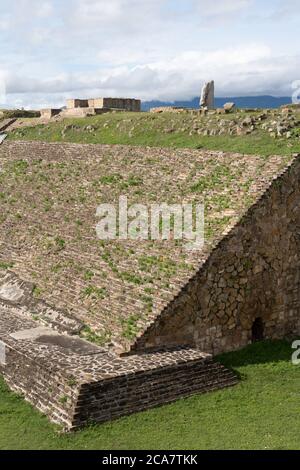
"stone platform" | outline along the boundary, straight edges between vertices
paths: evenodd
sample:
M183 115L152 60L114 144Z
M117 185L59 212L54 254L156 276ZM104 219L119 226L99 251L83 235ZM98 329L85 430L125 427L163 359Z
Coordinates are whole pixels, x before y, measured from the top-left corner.
M45 414L54 422L61 425L67 430L75 429L94 422L103 422L195 394L207 392L236 384L238 380L233 373L220 364L213 361L211 355L189 348L135 355L122 358L79 337L62 334L51 328L42 326L34 320L29 318L22 308L0 301L0 370L11 389L22 394L24 398Z

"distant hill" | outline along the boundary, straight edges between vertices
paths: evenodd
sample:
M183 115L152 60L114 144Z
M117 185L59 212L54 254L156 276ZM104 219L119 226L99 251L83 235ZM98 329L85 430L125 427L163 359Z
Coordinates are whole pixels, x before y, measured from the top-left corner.
M215 103L216 107L222 107L227 102L234 102L238 108L263 108L272 109L277 108L285 104L291 104L292 102L291 97L275 97L265 95L267 96L255 96L241 97L219 98L215 98ZM142 103L142 111L149 111L149 109L153 107L166 106L174 106L192 108L199 108L200 97L196 97L189 101L179 101L171 102L155 101L155 100Z

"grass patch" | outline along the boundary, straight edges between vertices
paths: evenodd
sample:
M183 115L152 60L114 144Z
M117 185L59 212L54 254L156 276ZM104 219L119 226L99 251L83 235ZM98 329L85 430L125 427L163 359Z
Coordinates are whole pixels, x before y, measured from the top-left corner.
M97 286L90 285L83 290L83 295L86 297L97 299L97 298L102 299L106 297L107 293L106 289L97 287Z
M258 343L238 352L223 355L219 358L226 366L234 368L241 378L240 383L233 388L203 395L197 395L172 404L120 419L110 423L93 426L72 434L58 434L59 428L50 424L48 420L17 395L9 391L1 378L0 383L0 413L1 417L0 434L0 449L7 449L133 449L291 449L300 449L299 434L300 419L299 412L300 391L299 386L299 366L293 366L291 362L292 347L290 342L285 341Z
M41 298L43 291L42 289L37 286L34 286L33 291L33 293L32 291L34 297L39 299L40 298Z
M117 174L118 175L109 175L101 177L99 181L100 181L101 184L107 185L114 184L118 182L122 179L122 176Z
M137 325L139 318L137 315L133 315L126 319L122 319L121 322L123 330L122 335L125 338L129 340L133 340L136 336L138 332L138 327Z
M0 269L7 270L13 268L13 264L12 262L8 262L0 261Z
M90 327L86 325L82 329L80 333L80 336L84 339L99 346L104 346L107 342L110 337L110 332L107 332L101 335L94 332Z

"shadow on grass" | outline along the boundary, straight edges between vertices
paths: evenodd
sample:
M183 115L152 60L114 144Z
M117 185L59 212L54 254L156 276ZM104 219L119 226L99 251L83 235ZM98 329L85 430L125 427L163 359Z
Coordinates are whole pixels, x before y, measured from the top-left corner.
M228 368L232 369L243 366L259 364L276 363L283 361L290 361L293 351L292 346L293 340L284 340L280 341L263 341L255 343L239 351L237 351L220 355L214 358Z

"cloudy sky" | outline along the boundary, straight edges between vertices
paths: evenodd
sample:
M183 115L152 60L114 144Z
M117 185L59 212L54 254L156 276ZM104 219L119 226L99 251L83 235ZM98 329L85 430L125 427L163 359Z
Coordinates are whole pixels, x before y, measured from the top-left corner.
M170 100L191 98L200 94L201 83L209 79L215 79L217 96L230 96L260 94L271 94L277 96L290 96L292 92L291 83L300 79L300 46L299 35L300 17L299 0L0 0L0 102L4 100L4 82L6 89L6 104L28 107L61 106L67 97L118 96L138 97L146 100L155 99Z

